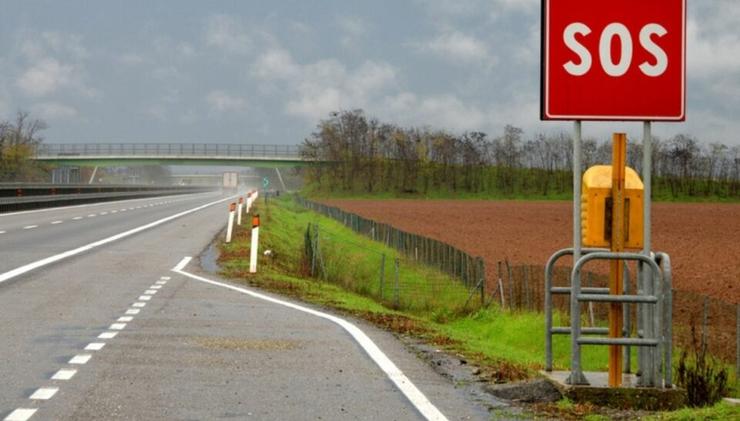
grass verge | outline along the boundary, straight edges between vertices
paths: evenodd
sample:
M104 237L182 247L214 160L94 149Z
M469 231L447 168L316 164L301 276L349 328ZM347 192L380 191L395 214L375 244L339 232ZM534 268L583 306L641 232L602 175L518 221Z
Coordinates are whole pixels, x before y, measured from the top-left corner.
M328 307L365 319L394 332L421 338L450 352L463 355L481 368L481 377L492 382L504 382L533 377L544 365L544 319L541 314L503 311L495 305L485 308L475 305L460 305L467 293L446 289L443 295L427 285L442 282L455 286L457 281L403 257L394 250L357 234L335 221L304 209L288 198L258 203L261 219L260 250L271 250L271 257L260 253L260 273L256 277L248 273L250 230L237 228L232 243L221 245L220 265L225 276L246 281L253 285ZM304 258L306 245L305 235L308 224L318 224L321 228L322 254L327 268L322 280L308 278L311 263ZM377 286L380 269L377 258L385 254L387 262L399 259L402 269L399 274L399 291L405 292L401 301L382 295ZM583 367L587 370L606 371L607 349L603 347L583 347ZM555 336L554 343L555 367L563 369L569 365L569 337ZM445 304L442 295L454 302ZM393 276L386 270L386 280Z

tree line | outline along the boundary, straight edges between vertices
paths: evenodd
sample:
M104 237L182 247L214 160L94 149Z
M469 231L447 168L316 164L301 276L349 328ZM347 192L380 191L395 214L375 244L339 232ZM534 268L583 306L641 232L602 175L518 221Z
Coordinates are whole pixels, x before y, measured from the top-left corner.
M31 159L37 147L43 140L40 133L48 127L43 120L31 118L27 112L18 112L13 121L0 120L0 182L39 181L46 180L47 172L43 167Z
M572 138L566 133L525 135L523 129L508 125L498 137L475 131L458 134L426 128L410 128L382 122L375 118L368 118L361 109L331 113L302 144L302 153L305 158L326 162L304 169L304 176L311 187L326 192L414 194L464 193L486 196L529 196L564 197L572 194ZM654 138L652 151L654 196L668 199L689 197L740 198L740 147L717 143L703 144L690 135L679 134L667 139ZM585 138L582 143L584 167L611 162L611 139ZM639 172L642 168L642 142L628 142L628 165Z

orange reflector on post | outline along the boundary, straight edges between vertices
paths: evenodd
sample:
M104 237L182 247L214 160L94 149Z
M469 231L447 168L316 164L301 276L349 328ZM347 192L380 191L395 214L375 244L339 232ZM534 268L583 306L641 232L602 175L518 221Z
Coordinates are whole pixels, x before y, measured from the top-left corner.
M239 199L239 204L243 204L244 202L244 200L241 196Z
M254 228L259 227L260 223L260 218L258 214L255 214L252 218L252 227Z
M234 212L236 209L236 203L231 203L229 206L229 208L230 212Z

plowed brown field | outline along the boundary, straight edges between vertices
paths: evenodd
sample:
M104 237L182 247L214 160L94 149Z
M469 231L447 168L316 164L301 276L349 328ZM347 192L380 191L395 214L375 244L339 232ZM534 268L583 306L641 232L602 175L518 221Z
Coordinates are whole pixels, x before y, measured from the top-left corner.
M339 207L377 221L392 224L398 228L444 241L475 255L483 256L490 271L497 262L506 258L516 264L544 265L549 256L558 249L572 245L572 210L570 202L417 200L325 200L326 204ZM740 303L740 204L688 204L658 203L653 205L653 249L670 253L674 272L674 288L706 294L731 303Z

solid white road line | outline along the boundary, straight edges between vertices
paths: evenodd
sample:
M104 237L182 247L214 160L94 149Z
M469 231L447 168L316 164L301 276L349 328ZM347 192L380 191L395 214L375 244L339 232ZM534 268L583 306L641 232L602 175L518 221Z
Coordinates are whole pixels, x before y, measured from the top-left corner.
M25 265L4 273L0 274L0 284L17 276L21 275L33 270L82 253L112 242L125 238L138 233L158 226L170 221L190 214L220 203L233 199L233 196L204 204L196 207L129 230L62 253L39 260Z
M109 329L112 330L122 330L126 327L126 323L114 323L110 325Z
M431 420L448 420L410 380L380 349L364 332L351 323L341 318L289 302L277 299L245 288L239 287L208 279L183 271L184 267L191 261L192 257L184 257L172 271L195 280L208 284L232 290L256 298L316 316L333 322L350 334L376 364L426 419Z
M100 339L112 339L116 337L118 333L119 332L103 332L97 337Z
M77 373L77 369L61 369L55 373L51 378L51 380L70 380Z
M140 309L133 308L126 310L125 314L130 315L134 315L139 314L140 310Z
M102 349L105 345L105 343L99 342L95 342L93 343L89 343L84 349L84 350L91 351L98 351Z
M52 225L62 224L63 222L62 220L59 220L51 222Z
M38 225L31 225L23 227L24 231L25 230L33 229L38 227Z
M122 316L117 319L117 322L131 322L133 319L133 317L131 316Z
M51 387L47 388L39 388L28 398L34 400L46 400L50 399L58 392L59 388L55 387Z
M9 414L3 421L26 421L32 417L37 410L38 409L22 408L18 408Z
M83 365L85 364L91 359L92 355L88 354L78 354L73 357L73 358L69 360L69 364Z

